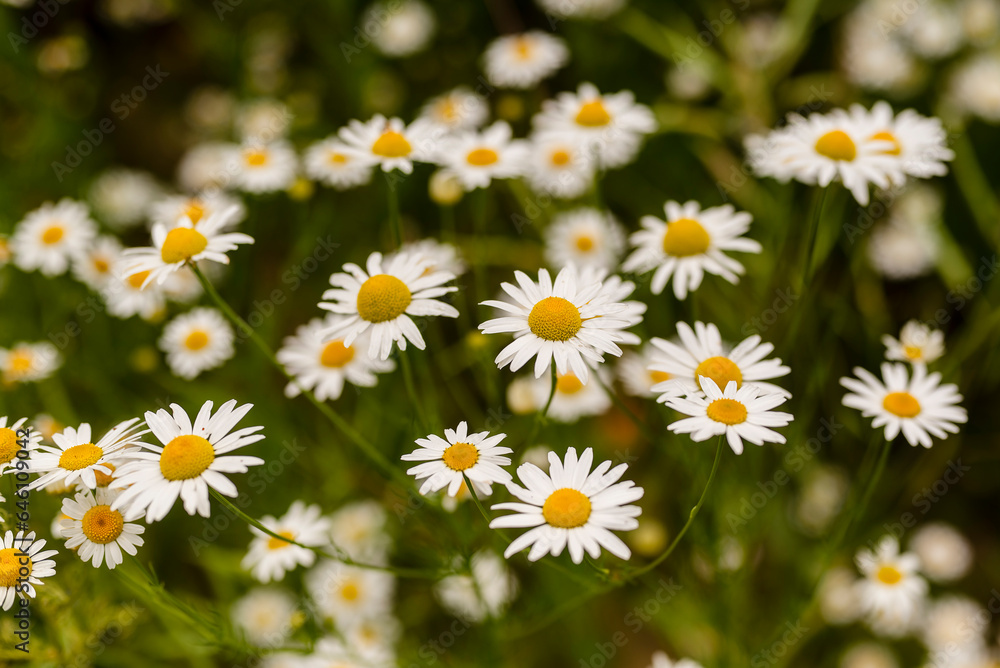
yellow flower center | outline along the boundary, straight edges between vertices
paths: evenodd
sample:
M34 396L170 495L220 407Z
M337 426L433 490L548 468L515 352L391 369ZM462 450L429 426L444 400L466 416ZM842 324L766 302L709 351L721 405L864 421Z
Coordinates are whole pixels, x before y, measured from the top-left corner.
M437 107L437 114L447 123L451 123L457 120L459 115L457 112L455 104L451 98L446 98L439 103Z
M266 151L259 149L248 149L244 151L244 159L247 165L254 167L259 167L263 166L267 163L269 158Z
M443 452L442 459L447 467L455 471L464 471L474 466L477 462L479 458L479 451L474 445L467 443L457 443L452 445Z
M283 540L274 537L270 537L267 543L267 548L270 550L276 550L285 548L291 545L287 540ZM280 536L289 540L293 540L295 536L291 531L282 531L276 532Z
M669 373L661 371L654 371L649 371L649 376L650 380L653 384L657 384L668 380L672 377Z
M4 549L0 549L0 587L14 587L20 575L19 572L22 567L26 567L29 576L33 568L30 558L25 555L17 555L21 548L8 548ZM22 559L28 562L26 564L21 564Z
M97 463L103 457L103 450L100 448L90 443L86 443L70 447L63 452L60 457L58 466L65 470L74 471L84 469Z
M901 418L912 418L920 414L921 408L919 401L911 394L907 392L894 392L886 395L883 401L883 408L889 412Z
M127 279L128 283L135 289L141 289L143 284L150 274L149 270L130 275Z
M903 349L905 354L909 360L917 360L922 358L923 354L922 348L918 346L912 345L906 345Z
M320 358L320 363L324 366L330 368L339 368L344 366L352 360L355 354L353 346L344 346L342 339L328 342L322 351Z
M545 298L536 303L529 314L528 323L530 330L540 338L552 341L566 341L575 336L582 326L582 320L578 309L570 302L563 298L554 296Z
M105 463L101 465L111 470L111 474L105 474L103 471L95 470L95 474L96 482L98 487L107 487L112 482L114 478L113 474L116 468L113 464Z
M739 424L745 422L747 415L747 409L743 404L735 400L723 398L712 401L707 408L707 416L714 421L730 425Z
M190 332L185 339L184 345L188 350L195 351L201 350L203 348L209 343L209 335L204 331L199 329Z
M204 250L208 244L207 238L199 232L191 228L177 227L169 231L161 248L161 260L168 264L186 261Z
M360 588L353 582L348 582L341 587L340 592L341 598L347 601L356 601L360 596Z
M894 145L891 148L881 152L888 155L901 155L901 146L897 138L890 131L882 131L876 133L869 138L872 140L878 140L890 142Z
M82 519L82 532L91 542L99 544L107 544L115 541L122 534L124 523L123 517L120 512L111 510L109 505L97 505L87 511Z
M103 274L107 273L110 269L110 265L108 261L102 258L94 258L92 263L94 268L98 273Z
M211 465L215 458L214 448L205 438L194 435L182 435L175 438L165 446L161 454L160 465L161 472L166 479L171 481L191 479L199 476Z
M398 158L407 156L412 152L412 147L408 140L401 134L391 130L387 130L375 141L371 149L374 154L388 158Z
M575 120L577 124L588 127L599 127L607 125L610 121L611 117L600 98L595 100L582 104L577 114Z
M588 252L594 249L595 245L596 245L594 239L588 235L581 235L575 238L575 247L581 252Z
M195 199L188 200L188 201L184 211L184 215L189 218L192 224L197 224L203 217L205 213L205 207L199 200Z
M341 153L337 152L330 152L328 155L329 162L335 165L341 165L346 164L348 160L347 156Z
M43 232L41 239L44 244L51 245L58 243L64 237L64 229L59 225L52 225Z
M711 240L710 236L703 226L697 221L689 218L682 218L667 223L667 229L662 242L664 252L668 255L679 257L683 257L703 254L708 250Z
M560 528L574 528L582 526L587 522L591 514L592 506L588 497L579 491L571 488L561 488L549 495L542 508L543 517L549 525Z
M361 318L369 322L376 323L390 321L403 314L412 301L412 295L406 284L396 277L386 274L378 274L367 279L358 292L357 303L358 312Z
M561 167L567 165L571 159L570 153L564 150L556 150L550 154L550 160L553 165Z
M818 139L814 147L817 153L836 161L853 161L856 156L857 152L855 144L848 134L840 130L835 130L825 134Z
M716 356L707 359L700 363L695 371L695 380L698 384L700 375L711 379L715 382L719 389L724 391L730 381L735 381L738 389L742 384L742 375L738 366L726 357Z
M569 372L568 374L557 376L556 388L559 393L566 394L574 394L583 389L584 385L577 376Z
M8 428L0 428L0 463L9 463L13 461L20 448L17 442L17 437L16 432Z
M19 352L14 352L8 360L9 368L12 373L19 374L27 373L33 366L33 358L29 353Z
M876 577L880 582L889 585L893 585L897 584L902 580L903 576L901 572L893 566L882 565L877 572Z
M519 37L516 41L515 48L515 53L518 59L525 61L531 58L533 50L531 41L523 37Z
M475 166L488 166L494 164L498 161L498 155L494 150L487 148L478 148L469 152L466 159L469 164Z

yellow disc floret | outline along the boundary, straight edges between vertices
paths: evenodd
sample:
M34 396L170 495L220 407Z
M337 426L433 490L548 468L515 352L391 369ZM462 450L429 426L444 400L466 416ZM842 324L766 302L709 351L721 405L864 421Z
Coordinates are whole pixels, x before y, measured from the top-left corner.
M377 323L393 320L403 314L412 301L412 295L405 283L396 277L386 274L380 274L371 277L362 285L358 293L357 302L358 312L361 318L369 322Z
M469 152L466 157L466 161L471 165L480 167L494 164L498 161L499 157L496 151L488 148L478 148Z
M825 134L818 139L814 147L817 153L836 161L853 161L858 153L854 142L848 134L840 130L834 130Z
M0 428L0 463L8 463L13 461L20 449L16 432L8 428Z
M192 351L198 351L205 347L209 342L209 335L203 330L197 329L190 332L184 340L184 347Z
M560 528L574 528L582 526L587 522L591 514L592 506L589 498L578 490L567 488L561 488L549 495L542 508L543 517L549 525Z
M528 324L531 331L540 338L552 341L567 341L577 334L582 327L582 320L578 309L570 302L564 298L552 296L542 299L534 305L528 317Z
M894 585L899 583L903 578L902 573L896 568L890 565L882 565L876 573L876 578L881 582L888 585Z
M267 548L270 550L275 550L285 548L293 544L288 541L295 539L295 533L288 531L280 531L276 534L288 540L284 540L271 536L267 543Z
M583 389L584 385L575 374L569 373L567 374L557 376L556 389L560 394L574 394Z
M23 576L20 572L21 567L27 568L29 576L33 568L30 558L23 554L18 554L22 548L7 548L5 549L0 549L0 587L14 587L17 583L18 579ZM20 563L23 561L28 563Z
M320 362L324 367L333 368L339 368L344 366L350 362L354 357L355 353L353 346L345 346L342 340L335 340L326 344L321 353L320 358Z
M173 439L164 447L160 460L160 471L166 479L171 481L191 479L199 476L211 465L215 458L214 448L205 438L194 435L182 435Z
M703 254L708 250L711 242L710 236L703 226L697 221L689 218L682 218L667 223L667 229L662 242L664 253L676 257L684 257Z
M707 408L707 416L714 421L729 425L739 424L745 422L747 417L747 409L742 403L731 399L721 398L711 402Z
M478 462L479 456L479 451L475 446L469 443L456 443L447 448L442 455L442 459L446 466L455 471L462 472L472 467Z
M44 244L51 245L58 243L64 236L64 229L59 225L52 225L43 232L41 239Z
M86 443L70 447L61 454L58 466L63 469L72 471L84 469L98 462L103 457L103 450L91 443Z
M897 138L890 131L882 131L874 134L869 139L889 142L894 146L881 152L888 155L901 155L901 146Z
M907 392L894 392L886 395L883 401L883 408L889 412L901 418L913 418L920 414L921 408L919 401L911 394Z
M191 228L177 227L169 231L161 248L161 260L168 264L186 261L205 250L208 244L207 238L199 232Z
M408 156L412 152L412 147L408 140L401 134L391 130L387 130L376 140L372 146L372 152L377 155L388 158L399 158Z
M742 374L738 366L728 358L720 356L716 356L707 359L700 363L695 371L695 381L698 382L701 375L714 381L720 390L725 390L729 382L735 381L738 389L742 384Z
M611 117L600 98L584 103L580 108L575 118L577 124L587 127L599 127L607 125L611 121Z
M87 511L82 519L82 532L91 542L99 544L107 544L113 542L121 535L124 525L124 520L121 513L110 509L110 505L97 505Z

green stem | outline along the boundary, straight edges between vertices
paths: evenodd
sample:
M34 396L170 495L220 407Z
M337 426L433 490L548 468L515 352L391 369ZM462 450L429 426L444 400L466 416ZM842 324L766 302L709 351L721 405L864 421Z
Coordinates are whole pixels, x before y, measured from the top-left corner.
M677 546L690 527L704 503L720 462L725 439L724 435L720 435L718 441L715 457L711 471L700 498L697 503L691 510L687 521L681 530L664 552L653 561L645 566L626 574L627 579L634 579L654 569L667 559Z
M827 194L831 186L819 189L818 195L814 196L813 203L811 209L809 227L807 231L805 258L802 275L799 283L800 287L800 292L804 290L810 278L815 245L818 231L827 198Z
M397 185L400 180L394 178L395 172L386 179L388 191L387 198L388 202L390 226L392 230L397 247L402 247L404 235L403 237L402 223L400 214L399 197Z
M417 393L416 386L414 381L413 372L409 358L408 352L404 350L399 351L400 364L402 368L406 390L413 407L417 414L417 420L421 427L426 433L429 429L422 401Z
M202 285L204 290L231 321L239 332L249 337L280 372L291 382L298 386L301 392L339 430L352 442L357 445L388 478L395 480L407 488L413 487L410 479L395 467L390 464L383 454L379 451L344 419L325 403L318 401L312 392L302 386L295 377L288 373L267 344L228 304L204 275L195 263L188 263Z
M551 384L549 396L545 405L541 411L535 413L535 419L528 437L525 442L526 447L531 447L537 435L542 423L546 421L546 417L555 395L557 383L557 374L554 360L551 364Z
M998 235L997 220L1000 216L1000 203L976 156L975 150L965 131L957 134L954 144L955 156L952 166L956 181L973 215L981 234L996 248L1000 245L1000 239Z

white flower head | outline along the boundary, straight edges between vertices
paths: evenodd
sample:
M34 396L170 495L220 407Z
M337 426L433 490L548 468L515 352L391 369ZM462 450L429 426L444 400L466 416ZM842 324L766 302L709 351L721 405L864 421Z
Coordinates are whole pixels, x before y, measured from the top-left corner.
M94 291L102 291L114 275L114 268L120 257L122 250L122 246L115 236L106 235L98 237L82 254L73 257L73 273L75 277Z
M448 496L456 497L466 475L479 494L489 496L494 483L507 485L513 478L503 467L511 464L508 456L513 450L498 445L507 435L502 433L490 436L488 431L469 434L467 423L462 421L455 430L446 429L444 439L434 434L415 440L419 448L401 457L404 461L423 462L407 470L408 474L423 482L419 490L421 494L429 494L446 487Z
M425 118L448 132L463 130L470 130L480 127L487 119L489 115L489 108L484 96L475 92L471 89L463 86L451 90L430 100L423 108L420 117Z
M376 115L365 124L354 119L345 127L339 130L338 135L348 150L346 154L359 160L368 165L379 165L383 171L388 172L397 169L406 174L412 173L413 161L430 162L437 148L438 141L443 135L442 131L426 119L418 119L408 126L398 118L387 119L381 115Z
M304 156L305 173L312 179L338 190L344 190L370 183L374 169L369 161L359 158L351 148L336 136L331 136L308 147Z
M89 561L94 568L100 568L103 562L110 570L123 563L122 551L134 556L144 543L141 535L146 529L138 524L126 522L123 513L110 507L118 493L105 488L97 488L96 495L87 490L77 493L74 498L63 498L62 513L66 518L61 521L61 538L66 539L66 548L74 550L83 561Z
M312 567L317 553L310 547L320 547L329 543L330 521L322 515L322 509L317 505L307 505L301 501L294 501L284 516L278 518L268 515L261 518L260 523L275 533L300 545L278 539L254 527L250 528L254 536L248 551L241 564L244 569L251 571L254 578L263 583L283 580L286 573L300 566Z
M137 417L117 424L99 439L94 442L91 427L87 422L77 428L69 427L51 437L55 446L42 445L31 455L30 471L42 474L27 489L39 489L54 482L72 486L78 479L88 490L98 487L97 474L112 475L113 469L106 465L110 460L130 454L138 446L146 445L139 438L150 432Z
M571 199L579 197L588 191L593 186L595 175L595 165L594 152L585 145L581 145L565 132L555 131L534 132L529 139L529 151L525 165L525 177L535 192L562 199Z
M33 342L18 342L8 349L0 348L0 372L5 383L34 382L45 379L53 374L62 365L62 357L55 345L47 341Z
M252 140L235 149L232 161L235 165L234 184L242 190L252 193L264 193L287 189L294 183L298 167L298 160L294 150L288 142L281 140L265 143Z
M461 619L479 623L490 617L498 618L518 593L518 582L503 560L491 551L484 550L474 554L470 560L470 573L466 575L459 574L446 577L436 584L434 588L435 594L447 610Z
M158 344L167 356L167 362L174 374L184 379L193 379L204 371L221 366L235 354L234 341L236 336L230 324L219 311L213 308L202 307L194 309L175 318L166 325Z
M35 586L43 584L42 579L55 575L55 562L51 557L56 554L56 550L44 550L46 539L36 540L34 531L26 534L20 530L16 535L8 530L0 541L0 602L4 611L11 610L16 595L22 599L34 598L36 594ZM28 573L26 577L21 574L22 568L28 568Z
M891 536L884 536L873 550L863 549L856 554L856 564L865 577L856 584L861 609L871 627L878 633L892 637L899 637L911 629L918 621L923 609L928 588L927 582L919 574L919 559L912 553L900 554L898 541Z
M912 364L927 364L940 358L944 352L944 333L930 327L915 320L911 320L904 325L901 331L899 340L887 335L883 336L882 341L886 348L886 360L910 362Z
M42 441L43 435L41 431L27 424L27 418L23 417L13 421L8 425L8 416L0 416L0 475L16 466L19 451L26 451L30 455Z
M487 78L492 85L500 87L523 89L531 88L553 74L568 62L570 53L563 40L544 32L535 30L517 34L499 37L489 44L483 56L483 67Z
M96 235L96 226L90 217L86 204L69 199L63 199L56 203L46 203L28 214L18 224L9 242L14 264L24 271L40 270L46 276L60 275L66 272L73 260L84 253Z
M555 215L545 233L545 255L548 262L556 268L561 268L571 263L581 268L592 266L609 271L617 267L620 256L624 248L625 239L622 227L612 214L592 208L580 208Z
M518 176L523 172L528 150L527 144L520 140L512 140L512 128L504 121L498 121L482 131L470 130L457 133L443 140L437 152L438 161L452 173L463 185L466 190L488 187L493 179L504 179Z

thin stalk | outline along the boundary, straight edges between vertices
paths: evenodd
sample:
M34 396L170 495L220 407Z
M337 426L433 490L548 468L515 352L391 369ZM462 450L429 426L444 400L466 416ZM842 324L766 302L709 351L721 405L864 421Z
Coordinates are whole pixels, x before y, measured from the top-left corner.
M417 414L417 420L423 430L428 431L429 429L423 404L417 392L414 380L412 368L407 351L401 350L399 352L400 363L403 373L406 390L413 407Z
M526 447L531 447L537 435L542 423L546 420L546 417L554 397L556 391L557 379L557 374L554 361L551 366L551 384L549 396L545 405L541 411L536 413L534 422L525 443Z
M803 291L808 282L811 272L815 245L819 227L827 199L827 195L829 187L825 188L821 188L818 195L814 197L813 204L811 209L809 226L807 231L806 246L806 254L800 281L800 291Z
M387 198L388 202L390 226L392 230L397 247L403 246L403 234L399 203L399 196L397 186L398 180L394 178L394 175L386 175L390 177L386 179L388 191Z

